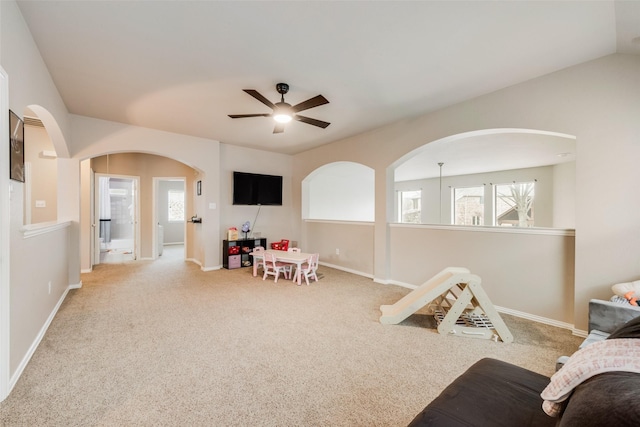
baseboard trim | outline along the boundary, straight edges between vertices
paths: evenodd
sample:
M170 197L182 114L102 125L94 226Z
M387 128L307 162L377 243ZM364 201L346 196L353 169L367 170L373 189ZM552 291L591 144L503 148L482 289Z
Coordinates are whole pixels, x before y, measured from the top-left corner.
M576 328L572 329L572 334L580 337L585 338L588 336L588 332L584 330L574 329Z
M388 284L395 285L407 288L413 290L417 289L418 286L404 282L393 280L387 280L385 281L378 281L378 283Z
M185 261L188 261L196 264L202 267L202 265L200 261L196 259L192 258L185 258Z
M79 283L75 284L70 284L68 287L68 289L81 289L83 284L81 280Z
M94 270L91 268L89 269L81 269L80 273L82 274L89 273L90 273Z
M355 270L340 266L323 262L320 261L319 264L328 267L343 271L372 279L375 277L371 274L370 274Z
M201 266L201 271L207 272L210 271L216 271L221 269L223 267L221 266L207 267Z
M64 292L44 324L36 337L14 373L11 377L9 384L9 394L17 383L22 374L36 350L40 344L54 318L72 286L79 286L77 285L69 285Z
M499 306L494 306L496 310L500 313L508 314L517 317L543 324L569 330L575 335L577 335L578 330L576 330L573 324L571 324L535 315L528 313Z

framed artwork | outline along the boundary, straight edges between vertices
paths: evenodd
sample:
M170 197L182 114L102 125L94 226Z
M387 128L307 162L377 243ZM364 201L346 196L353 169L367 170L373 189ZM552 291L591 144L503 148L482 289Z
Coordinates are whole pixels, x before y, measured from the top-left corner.
M9 109L10 153L10 179L21 182L25 182L24 173L24 123L22 119L10 110Z
M198 180L196 184L196 192L199 197L202 193L202 184L201 180Z

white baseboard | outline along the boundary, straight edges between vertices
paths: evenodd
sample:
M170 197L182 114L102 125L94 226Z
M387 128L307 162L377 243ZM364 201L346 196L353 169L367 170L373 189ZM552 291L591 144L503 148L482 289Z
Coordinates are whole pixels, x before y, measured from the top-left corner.
M378 283L385 284L395 285L399 286L413 290L417 288L418 286L411 284L394 280L384 280L386 281L380 280L375 281Z
M47 330L58 311L71 288L79 285L69 285L59 300L42 327L25 355L14 373L11 377L9 384L9 394L16 384L23 372L45 335Z
M583 336L580 334L584 333L584 337L586 337L586 332L575 329L574 325L568 323L555 320L535 315L528 313L510 309L508 308L498 306L494 306L498 312L511 315L528 320L564 329L571 330L573 335Z
M74 284L70 284L68 287L68 289L78 289L82 288L82 281L78 282L80 283Z
M202 267L202 265L200 261L196 259L192 258L185 258L185 262L186 261L192 262Z
M328 267L343 271L357 275L365 277L372 279L374 278L373 275L355 270L336 265L335 265L320 261L319 264Z
M91 268L87 269L81 269L80 273L82 274L89 273L90 273L94 270Z
M200 261L196 259L192 258L186 258L185 261L193 262L194 263L200 266L201 270L205 272L212 271L220 270L222 267L222 265L215 266L211 267L204 267Z
M163 246L181 245L184 245L184 242L169 242L167 243L163 243Z

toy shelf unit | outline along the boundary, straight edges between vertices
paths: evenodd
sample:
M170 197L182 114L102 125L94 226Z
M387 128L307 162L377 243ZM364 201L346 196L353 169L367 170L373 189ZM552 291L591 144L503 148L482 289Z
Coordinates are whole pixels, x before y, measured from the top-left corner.
M266 238L256 238L254 239L223 240L223 267L227 269L232 269L244 267L251 267L254 259L250 255L254 248L260 246L266 248Z

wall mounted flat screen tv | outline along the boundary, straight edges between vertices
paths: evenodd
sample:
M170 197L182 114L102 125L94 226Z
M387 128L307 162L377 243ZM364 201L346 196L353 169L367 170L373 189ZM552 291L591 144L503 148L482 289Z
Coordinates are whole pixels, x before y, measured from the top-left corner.
M282 190L283 176L265 175L233 171L233 205L273 205L282 206Z

